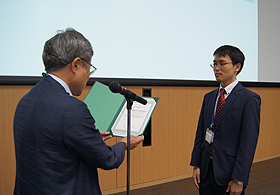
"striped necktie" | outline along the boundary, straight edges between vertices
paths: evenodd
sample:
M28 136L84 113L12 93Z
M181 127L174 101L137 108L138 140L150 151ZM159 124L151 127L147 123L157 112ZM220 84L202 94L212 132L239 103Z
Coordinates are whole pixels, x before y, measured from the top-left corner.
M220 94L217 104L216 108L214 124L216 125L222 109L225 103L225 99L224 94L225 94L225 90L223 87L220 92Z

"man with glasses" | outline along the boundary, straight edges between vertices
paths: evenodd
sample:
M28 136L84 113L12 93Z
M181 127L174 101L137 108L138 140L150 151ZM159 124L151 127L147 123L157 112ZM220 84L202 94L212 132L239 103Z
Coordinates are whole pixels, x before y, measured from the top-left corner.
M42 56L46 71L43 75L42 80L35 85L19 102L14 117L14 134L16 157L16 180L14 192L15 195L28 195L75 194L83 195L88 194L102 194L99 185L97 168L108 169L118 168L124 159L127 143L127 139L123 138L120 142L110 147L106 145L104 141L110 137L107 132L99 131L95 126L95 121L91 115L85 103L72 96L80 96L90 76L97 69L90 62L93 55L92 47L89 41L80 33L73 29L59 32L45 43L43 54ZM132 150L144 139L143 136L136 137L131 136L130 146Z
M220 84L220 88L205 94L199 119L190 166L194 166L193 175L194 181L201 195L221 195L225 194L236 195L243 194L248 182L250 171L256 148L259 132L261 99L259 95L245 88L235 79L242 69L245 58L243 53L235 46L225 45L218 48L213 54L214 58L213 64L210 65L213 69L216 79Z

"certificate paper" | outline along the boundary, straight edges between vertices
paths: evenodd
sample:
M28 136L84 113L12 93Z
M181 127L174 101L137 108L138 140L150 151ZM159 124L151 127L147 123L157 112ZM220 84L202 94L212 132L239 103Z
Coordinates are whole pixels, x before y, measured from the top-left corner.
M134 101L132 106L131 113L131 135L137 136L143 134L152 114L157 103L155 99L147 97L142 97L147 100L147 104L145 105L139 103ZM111 129L112 134L116 136L123 137L127 135L127 107L127 103L125 103L116 120Z

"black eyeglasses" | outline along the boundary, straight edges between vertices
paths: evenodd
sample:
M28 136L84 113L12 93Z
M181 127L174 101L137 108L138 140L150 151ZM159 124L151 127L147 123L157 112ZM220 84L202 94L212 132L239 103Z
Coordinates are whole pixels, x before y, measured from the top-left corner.
M80 57L81 60L90 65L90 75L91 75L98 69L90 63L86 62L86 60L85 59Z
M226 63L218 63L210 64L211 69L212 68L215 68L219 66L222 67L225 65L232 63L233 62L228 62Z

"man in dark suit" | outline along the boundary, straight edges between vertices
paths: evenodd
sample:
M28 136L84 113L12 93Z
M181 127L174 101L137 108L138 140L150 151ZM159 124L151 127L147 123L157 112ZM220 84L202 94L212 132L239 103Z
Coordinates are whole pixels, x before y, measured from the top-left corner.
M236 79L237 74L241 72L245 58L243 53L237 48L233 46L225 45L218 48L214 53L214 60L212 66L216 79L220 84L220 88L205 94L198 123L195 141L190 165L194 166L193 175L194 181L201 195L219 195L228 194L235 195L244 194L244 190L248 184L248 180L252 163L254 156L259 133L261 99L259 95L243 87Z
M65 194L86 195L86 194L95 195L102 194L99 185L97 168L108 169L118 168L124 159L127 143L127 139L123 138L120 142L110 147L105 144L104 140L110 138L107 133L97 130L95 126L95 121L87 108L86 104L74 97L80 95L85 87L91 73L97 69L90 62L93 55L92 47L89 41L80 33L71 28L65 31L61 31L45 43L43 54L43 59L46 72L43 76L42 80L35 85L19 102L14 117L14 134L16 157L16 179L14 193L16 195L61 195ZM144 139L142 135L138 137L131 136L130 149L134 148Z

